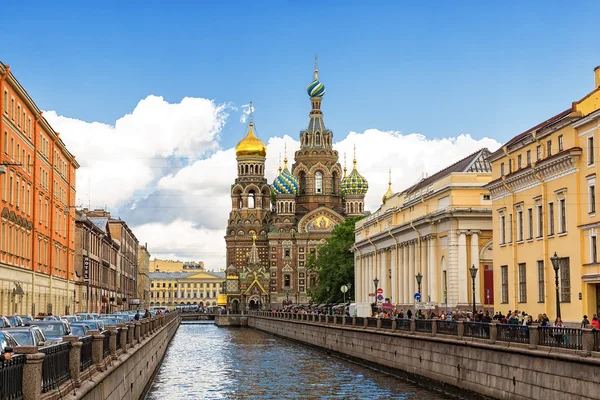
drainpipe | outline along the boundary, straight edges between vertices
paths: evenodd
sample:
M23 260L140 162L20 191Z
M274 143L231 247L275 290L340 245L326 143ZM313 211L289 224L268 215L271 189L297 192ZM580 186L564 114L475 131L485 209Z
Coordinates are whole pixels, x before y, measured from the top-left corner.
M546 232L546 211L545 204L547 204L547 189L546 182L540 177L539 172L535 171L534 175L540 182L542 186L542 232L541 232L543 244L544 275L546 287L545 294L545 311L548 316L549 312L549 307L548 294L550 291L548 288L548 283L552 281L551 278L552 275L547 273L548 268L546 268L547 262L549 258L548 251L548 244Z
M31 258L32 266L31 264L32 276L32 316L35 316L35 308L36 304L35 291L36 265L36 258L34 257L36 246L35 247L36 239L36 206L35 208L36 201L35 197L36 193L36 182L38 182L36 163L35 163L37 151L37 129L39 122L43 116L43 112L41 110L39 114L35 119L33 126L33 136L34 156L32 160L33 164L32 183L33 181L32 190L32 199L30 200L32 204L31 211L32 209L32 220L33 224L31 242ZM39 264L41 260L41 256L38 251L37 260ZM37 210L41 216L41 209Z
M392 235L391 230L388 230L388 234L394 239L395 243L395 263L394 263L396 271L396 277L395 281L396 285L396 291L399 292L398 281L399 281L398 276L398 248L399 246L397 238ZM395 303L398 304L398 302Z
M505 177L503 177L502 180L503 185L511 194L512 201L511 208L513 212L508 215L512 215L511 220L511 244L513 248L512 255L513 270L514 298L514 307L511 308L516 308L518 303L517 301L518 281L518 274L516 261L517 259L516 231L516 224L514 219L515 215L514 210L515 198L516 196L513 190L512 191L506 183Z

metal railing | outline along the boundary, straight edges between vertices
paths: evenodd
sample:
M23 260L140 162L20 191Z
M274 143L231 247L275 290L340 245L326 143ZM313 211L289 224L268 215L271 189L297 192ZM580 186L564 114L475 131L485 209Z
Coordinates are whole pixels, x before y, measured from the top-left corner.
M389 318L384 318L382 319L381 320L381 328L388 329L392 329L393 320Z
M396 329L399 330L410 331L411 329L411 320L409 319L397 319L396 322Z
M582 331L576 328L554 327L539 327L539 345L564 348L582 350Z
M525 325L507 324L497 324L497 341L513 342L522 343L526 343L526 344L530 342L529 333L529 327Z
M458 334L458 322L451 320L438 320L437 323L437 333L440 334L450 335L457 336Z
M45 354L42 365L42 393L45 393L53 389L55 389L70 378L69 354L71 347L71 342L64 342L62 343L45 347L39 349L40 352Z
M422 332L431 333L432 331L432 320L422 320L418 319L416 320L415 321L415 330L418 332Z
M23 369L25 362L25 355L14 355L11 359L0 362L0 400L19 400L23 398L22 384L23 382Z
M84 370L92 365L92 348L93 336L85 336L80 339L82 343L80 355L80 371L84 371Z
M356 326L362 326L360 327L364 326L364 317L355 317L355 322Z
M367 318L367 326L370 327L377 327L377 318L376 318L371 317Z
M109 356L110 354L110 335L111 335L110 331L103 331L102 334L104 335L103 344L103 358L105 358Z
M116 333L116 350L122 349L121 338L122 328L117 328Z
M484 338L486 339L489 338L490 328L490 324L486 323L476 322L464 322L464 333L463 335L467 337Z

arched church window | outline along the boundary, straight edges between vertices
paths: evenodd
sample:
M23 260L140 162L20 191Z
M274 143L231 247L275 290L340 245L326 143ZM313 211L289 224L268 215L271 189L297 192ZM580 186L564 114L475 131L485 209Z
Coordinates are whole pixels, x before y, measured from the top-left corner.
M315 135L315 145L320 145L321 140L320 133L317 132Z
M306 194L306 176L304 172L300 172L299 180L300 182L300 193L301 195Z
M254 172L254 165L251 165L250 168L250 174L253 174Z
M248 208L255 208L255 193L252 189L248 194Z
M285 257L290 257L290 249L285 249Z
M286 274L284 277L284 287L286 288L290 288L291 286L291 276Z
M339 181L337 172L334 171L332 175L332 182L333 194L335 195L339 195Z
M316 172L315 177L315 193L319 194L322 193L323 193L323 177L321 172Z

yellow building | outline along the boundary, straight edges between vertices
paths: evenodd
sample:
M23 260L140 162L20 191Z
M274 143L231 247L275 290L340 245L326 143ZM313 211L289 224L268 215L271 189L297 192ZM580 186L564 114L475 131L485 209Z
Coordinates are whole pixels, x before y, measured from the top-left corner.
M196 262L183 261L175 260L167 260L155 259L150 261L150 267L151 271L158 272L181 272L185 270L204 270L204 264L202 261Z
M596 212L596 175L600 170L596 158L595 134L600 136L600 66L595 71L595 86L592 92L579 101L572 103L571 107L512 139L490 157L492 167L493 181L487 186L492 194L494 234L494 279L497 310L500 306L503 312L516 309L532 314L545 313L553 320L557 315L555 272L551 258L556 253L557 257L560 307L563 320L573 322L582 320L583 314L593 315L600 312L600 265L597 252L597 237L600 225L600 216Z
M153 272L149 273L150 283L150 306L155 307L159 306L171 309L178 307L197 306L202 307L217 306L219 295L222 294L222 285L225 280L224 273L207 272L200 270L198 271L176 272Z
M136 304L142 308L146 308L149 306L150 294L150 280L149 276L150 254L148 250L147 244L138 246L138 267L137 272L138 276L137 281L137 298L131 300L130 305L136 305Z
M422 277L421 289L422 301L440 309L468 309L472 303L472 281L469 269L474 264L479 270L476 280L476 302L479 307L493 302L493 268L491 251L492 239L491 201L488 192L484 187L491 179L491 165L486 161L490 153L487 149L482 149L439 172L398 193L394 194L390 187L379 210L357 223L355 234L355 278L356 298L358 302L374 302L374 278L379 279L378 288L383 290L381 301L388 301L400 309L414 308L414 294L418 292L416 275L420 273Z

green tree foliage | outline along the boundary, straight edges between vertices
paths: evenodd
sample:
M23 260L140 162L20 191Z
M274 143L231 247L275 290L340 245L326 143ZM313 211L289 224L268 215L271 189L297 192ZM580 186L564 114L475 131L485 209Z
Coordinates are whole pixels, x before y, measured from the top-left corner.
M317 285L311 290L310 294L314 302L319 303L341 303L344 298L344 294L340 290L342 286L351 282L352 286L346 294L346 300L350 299L350 293L354 299L354 258L353 254L350 250L354 243L355 237L354 235L355 223L363 217L351 217L335 227L331 236L324 245L318 247L318 256L309 255L307 262L308 269L316 272L318 277Z

